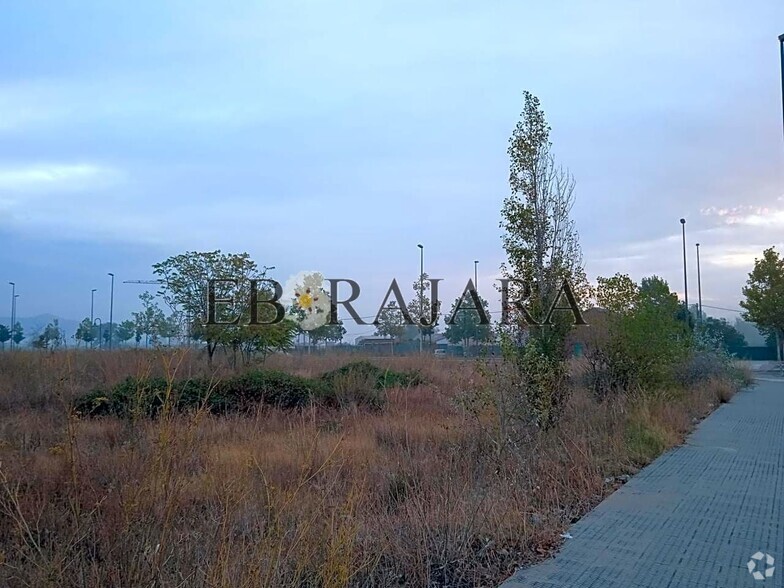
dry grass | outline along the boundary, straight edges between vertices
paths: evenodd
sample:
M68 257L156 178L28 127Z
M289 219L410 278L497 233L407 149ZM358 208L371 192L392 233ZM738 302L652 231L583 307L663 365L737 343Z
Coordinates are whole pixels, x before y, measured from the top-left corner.
M128 423L113 419L78 420L66 410L72 397L95 387L114 384L129 375L153 374L183 377L207 373L203 360L194 353L129 351L100 353L70 351L56 354L24 352L0 354L0 582L9 586L272 586L492 586L517 568L551 553L562 531L616 487L604 479L634 471L683 438L697 420L735 391L723 381L713 381L697 390L615 399L601 404L577 389L559 426L500 456L489 444L477 420L458 409L454 396L480 383L473 362L413 357L377 359L378 364L399 369L420 369L429 384L408 390L390 390L384 411L308 409L297 413L264 409L252 415L220 417L196 412ZM274 356L267 365L302 375L314 375L346 363L346 356ZM232 370L218 364L213 375L219 378Z

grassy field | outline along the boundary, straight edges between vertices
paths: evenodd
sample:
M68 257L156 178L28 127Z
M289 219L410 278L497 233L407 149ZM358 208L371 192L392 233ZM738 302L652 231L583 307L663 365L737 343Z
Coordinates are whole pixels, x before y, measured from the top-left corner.
M551 554L566 527L618 486L617 476L633 473L669 447L679 443L696 422L735 391L730 383L713 379L693 389L613 398L600 403L576 385L561 423L547 432L529 430L499 442L503 422L493 409L469 412L461 398L488 385L474 361L412 357L373 359L380 367L421 372L424 384L387 390L384 409L308 407L286 411L266 406L248 413L217 415L200 410L165 412L157 419L85 418L70 411L73 399L95 388L114 385L128 376L160 375L170 378L226 377L234 373L224 364L207 371L204 359L191 351L115 351L111 352L0 353L0 584L11 586L221 586L493 586L521 566ZM264 366L313 377L348 362L345 356L272 356Z

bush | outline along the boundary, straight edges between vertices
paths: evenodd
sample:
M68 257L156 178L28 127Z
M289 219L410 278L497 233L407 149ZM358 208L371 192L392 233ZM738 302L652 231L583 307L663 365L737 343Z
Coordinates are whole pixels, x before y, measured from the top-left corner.
M730 366L727 360L714 351L703 349L693 351L683 362L674 367L674 376L676 383L684 387L688 387L706 382L711 379L726 377Z
M168 382L163 378L138 378L130 377L108 390L96 390L76 399L72 407L79 414L86 416L100 416L111 415L123 418L139 416L157 417L168 400L170 407L180 411L203 406L212 412L221 413L251 409L259 403L286 409L303 407L317 396L322 395L323 384L316 380L311 380L272 370L251 372L216 383L201 378Z
M323 396L323 383L316 380L296 376L275 370L261 370L246 373L242 375L225 381L216 386L216 404L220 403L220 411L235 410L246 410L260 403L285 409L300 408L308 404L317 396Z
M736 362L732 355L727 352L720 340L707 336L702 333L696 333L694 346L686 358L673 368L675 382L684 387L699 385L714 380L728 380L737 388L748 386L754 381L749 370Z
M316 378L305 378L274 370L256 370L218 382L197 378L170 382L163 378L128 378L108 390L102 389L92 391L76 399L72 405L76 413L86 416L98 416L113 415L121 418L156 417L167 403L173 409L181 411L204 406L209 412L220 413L249 410L261 404L283 409L299 409L315 401L333 407L359 406L379 410L385 405L385 390L390 387L411 386L422 382L417 372L397 372L383 369L369 362L363 361L350 363Z
M168 382L163 378L142 378L128 377L108 391L99 389L91 392L75 400L73 407L76 412L83 415L97 416L112 415L124 418L129 418L133 416L156 416L164 404L168 389Z
M709 387L713 392L715 396L717 404L721 404L729 402L732 398L737 390L737 388L732 381L725 378L720 379L716 379L711 382Z
M627 425L625 433L625 443L630 454L636 465L646 465L652 461L667 449L671 444L668 439L666 433L656 427L651 423L645 420L636 418L631 420Z
M329 391L323 399L326 404L342 408L353 406L365 406L377 410L383 408L386 401L384 388L379 386L376 375L362 370L356 370L338 374L330 378L330 384L325 388Z
M519 394L522 394L537 426L543 429L549 428L556 424L563 412L569 397L570 385L565 362L558 357L554 357L541 348L537 339L532 338L524 348L516 353L515 364L520 384Z
M378 389L385 389L395 387L410 387L424 383L420 373L416 371L399 372L377 366L368 361L363 360L349 363L329 372L323 373L320 379L330 386L335 379L348 376L356 378L366 378L373 383L374 387Z
M386 402L385 390L394 387L405 388L422 384L423 380L419 372L414 371L400 372L382 368L367 361L352 362L321 375L320 380L324 385L325 395L323 399L326 404L343 408L349 406L362 406L377 410L382 409Z

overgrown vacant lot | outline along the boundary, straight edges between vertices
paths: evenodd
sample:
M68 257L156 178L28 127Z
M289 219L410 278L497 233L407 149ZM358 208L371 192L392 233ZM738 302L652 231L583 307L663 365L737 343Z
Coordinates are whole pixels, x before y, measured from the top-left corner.
M691 389L674 388L665 393L620 395L599 402L576 384L562 420L548 432L508 423L502 403L476 404L499 382L473 361L423 358L370 359L381 368L420 373L421 382L377 389L363 377L341 379L338 404L315 399L301 407L282 409L266 403L218 414L192 406L173 411L173 399L165 396L157 415L90 416L73 412L74 400L95 389L107 390L131 376L143 379L158 375L170 383L201 377L217 383L235 374L224 365L208 371L201 355L184 351L124 351L96 353L70 351L57 353L0 353L0 584L12 586L491 586L520 566L547 555L556 547L565 528L618 486L615 477L631 473L680 440L699 418L730 397L736 387L724 380L710 379ZM337 356L272 356L263 367L314 378L356 358ZM369 394L381 400L374 405L360 402Z

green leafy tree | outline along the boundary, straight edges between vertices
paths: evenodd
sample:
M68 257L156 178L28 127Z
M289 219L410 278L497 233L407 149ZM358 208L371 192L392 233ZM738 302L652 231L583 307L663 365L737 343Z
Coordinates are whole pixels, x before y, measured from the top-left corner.
M118 344L117 327L119 325L108 323L102 325L98 327L98 331L103 342L103 347L108 347L111 339L112 347L113 349Z
M656 276L643 279L639 287L626 275L618 274L612 278L598 278L597 300L608 313L600 328L605 331L605 336L592 338L591 343L585 353L588 364L589 380L597 395L603 396L613 391L639 389L657 389L669 383L674 366L685 357L692 343L691 332L679 314L682 307L675 294L671 292L666 281Z
M678 361L684 357L691 343L691 333L682 316L683 305L678 301L677 294L671 292L666 281L656 275L641 280L638 300L632 313L624 318L622 329L626 332L621 336L622 344L631 364L630 368L639 385L644 388L657 387L667 383L670 370Z
M55 350L64 344L64 338L61 328L60 330L58 319L55 319L51 322L50 322L33 342L33 348Z
M96 329L88 317L81 321L74 335L78 347L79 342L83 342L87 347L96 339Z
M5 343L11 339L11 330L5 325L0 325L0 348L5 349Z
M431 287L429 276L425 271L421 276L419 280L414 281L412 287L415 294L414 298L408 303L408 310L409 314L417 324L415 325L420 337L428 337L432 344L432 335L436 332L438 324L438 319L433 325L425 326L419 324L419 318L423 317L429 322L432 316L431 309L431 302L428 293ZM437 307L436 314L440 313L440 301L436 301Z
M524 92L524 109L509 141L510 172L509 179L511 194L505 198L502 209L503 244L508 259L501 269L506 277L524 281L533 286L529 306L532 316L540 318L545 316L564 279L569 280L579 297L584 298L587 294L588 285L583 266L578 234L570 215L574 200L574 179L568 171L557 165L551 152L550 131L538 99L528 92Z
M142 304L142 311L132 313L137 332L145 338L145 347L151 343L156 346L160 338L165 327L166 318L163 312L154 300L155 297L150 292L144 292L138 296Z
M236 367L238 356L246 364L258 356L263 362L269 354L276 351L286 351L294 347L294 339L298 330L297 324L289 318L274 324L248 324L250 308L245 306L238 325L227 325L218 336L218 342L232 357L233 363ZM259 321L268 322L274 318L274 312L272 308L266 305L259 308ZM266 299L270 297L271 291L260 289L260 299Z
M597 280L596 297L597 304L602 308L612 313L621 314L630 312L634 307L638 299L640 287L627 275L618 273L614 276L607 278L599 276Z
M397 305L396 301L393 300L388 302L387 306L382 309L378 317L376 326L375 335L383 337L389 337L393 340L393 344L401 338L405 330L404 318L400 308Z
M744 319L756 323L761 329L775 337L778 360L781 360L784 355L782 348L784 341L784 260L773 247L764 250L762 258L755 260L754 268L749 274L746 285L743 289L744 300L739 303L745 310Z
M332 324L328 323L308 332L311 342L317 344L321 342L338 343L342 340L346 332L344 325L342 320L338 320L338 324Z
M18 346L25 338L24 330L20 322L16 322L12 330L12 334L11 338L15 346Z
M271 341L285 340L285 334L292 326L282 325L275 330L276 325L247 327L241 326L246 332L240 333L238 326L217 324L207 325L208 303L207 288L210 280L237 280L236 285L225 282L216 282L215 290L216 298L233 298L235 303L231 305L224 304L216 305L216 318L219 323L229 321L238 316L242 318L249 316L250 280L264 278L264 272L259 271L257 265L247 253L225 253L218 250L209 252L187 252L167 259L152 266L154 273L162 280L161 295L172 310L184 313L191 322L189 331L192 338L203 341L206 345L210 362L218 345L232 349L236 353L242 345L243 340L256 341L250 346L258 348L259 338L268 332ZM253 331L253 335L246 331L248 327ZM262 305L263 310L268 310L268 306Z
M114 332L117 339L120 344L123 344L132 339L133 339L136 333L136 323L132 320L125 320L115 326Z
M158 326L159 336L167 340L167 345L171 346L171 339L177 337L181 334L181 319L179 315L181 313L174 312L168 316L164 317Z
M526 308L534 319L543 320L557 297L564 280L569 281L578 300L586 299L589 289L583 266L578 234L570 215L574 200L574 179L569 172L557 164L551 152L550 129L538 99L525 91L523 112L509 140L508 154L510 159L510 195L505 198L501 212L502 242L508 258L501 268L505 277L525 282L532 289L522 297L519 287L510 282L510 294L514 299L527 298ZM537 425L548 428L559 418L568 397L566 339L572 327L571 318L556 312L553 325L531 328L521 317L509 316L515 321L502 332L502 350L506 359L516 366L521 390L535 414ZM503 344L511 340L520 343L527 341L524 349L519 345Z
M273 325L249 325L240 332L239 342L243 360L246 364L254 357L259 356L263 362L271 352L288 351L293 348L296 329L295 323L289 319L285 319Z
M481 324L481 316L477 309L473 307L471 301L457 299L453 303L450 313L450 317L454 315L454 320L451 324L447 324L444 334L449 342L462 345L467 350L471 343L485 342L492 339L492 330L490 324ZM480 297L480 301L485 311L486 316L490 317L488 302ZM459 304L460 308L455 316L455 311Z
M715 341L727 352L736 351L741 348L746 346L746 339L738 330L725 319L721 318L708 317L704 317L697 329L700 334L706 337L710 340Z

